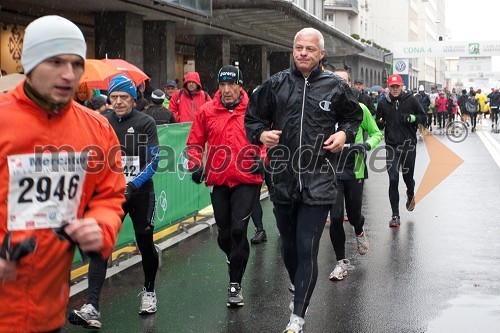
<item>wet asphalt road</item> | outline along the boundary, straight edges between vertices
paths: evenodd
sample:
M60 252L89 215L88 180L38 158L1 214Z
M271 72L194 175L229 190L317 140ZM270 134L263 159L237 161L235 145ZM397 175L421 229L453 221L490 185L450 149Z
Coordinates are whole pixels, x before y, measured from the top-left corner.
M323 235L319 257L319 277L306 318L305 333L363 332L500 332L500 169L480 137L490 140L490 146L500 145L500 134L492 134L485 125L484 130L473 133L462 143L451 143L444 134L435 136L465 161L451 175L419 202L412 214L404 210L403 195L401 201L401 228L389 228L390 208L388 197L388 178L386 172L371 172L369 180L365 184L364 203L365 229L370 240L370 249L364 257L356 253L353 229L345 222L347 238L346 254L355 268L340 282L330 282L327 277L334 266L334 258L326 227ZM157 276L158 313L143 318L137 314L143 273L141 266L137 265L108 279L103 289L101 306L103 326L100 332L252 333L257 332L282 332L289 318L288 304L290 300L289 283L279 251L280 240L274 221L271 202L266 200L262 202L264 212L264 223L268 236L267 243L253 246L242 286L246 305L239 309L227 309L226 304L228 278L225 257L217 245L215 228L213 234L206 230L163 252L163 266ZM417 149L416 181L419 185L429 160L424 142L420 139ZM85 292L71 298L69 308L81 307L85 300ZM62 332L88 332L90 331L67 324ZM404 193L405 187L401 178L400 193ZM249 236L253 236L253 228L249 228ZM374 164L382 167L383 161Z

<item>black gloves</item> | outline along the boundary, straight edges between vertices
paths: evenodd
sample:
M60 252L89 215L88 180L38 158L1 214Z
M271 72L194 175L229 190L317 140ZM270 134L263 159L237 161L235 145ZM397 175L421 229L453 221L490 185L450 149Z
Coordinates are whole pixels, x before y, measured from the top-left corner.
M414 122L414 120L415 116L410 114L401 114L402 119L403 123L410 123Z
M137 189L137 188L132 182L128 182L130 183L127 183L126 188L124 195L125 195L126 201L128 201L132 195Z
M201 184L205 179L204 169L203 166L199 165L193 168L193 171L191 177L194 183L195 182L197 184Z
M34 252L36 248L36 240L33 236L27 239L20 242L14 247L11 243L11 234L9 231L4 237L0 251L0 257L6 260L11 261L18 261L27 255Z
M254 163L250 166L249 171L252 174L261 174L263 173L265 168L264 166L264 162L260 157L254 156Z
M351 149L352 149L362 154L371 149L370 145L366 142L361 142L363 143L356 143L351 145Z
M379 129L379 130L383 130L385 127L385 120L382 118L380 118L376 120L376 123Z

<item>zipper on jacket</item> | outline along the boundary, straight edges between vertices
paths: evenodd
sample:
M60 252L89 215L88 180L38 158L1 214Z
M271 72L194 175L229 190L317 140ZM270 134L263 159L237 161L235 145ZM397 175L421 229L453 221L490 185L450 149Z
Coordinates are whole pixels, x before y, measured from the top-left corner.
M306 90L309 83L307 79L308 78L305 78L305 82L303 92L302 108L301 115L300 129L299 140L299 153L298 164L299 178L298 176L299 184L299 191L302 192L303 188L303 186L301 176L301 147L302 143L303 125L304 114L305 108L305 104Z
M399 100L396 100L395 103L395 107L397 111L399 108Z

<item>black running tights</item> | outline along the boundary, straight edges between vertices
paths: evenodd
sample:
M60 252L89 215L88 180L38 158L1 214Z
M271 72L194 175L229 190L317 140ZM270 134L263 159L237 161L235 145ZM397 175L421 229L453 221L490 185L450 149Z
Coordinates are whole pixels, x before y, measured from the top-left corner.
M365 219L361 212L364 179L350 179L348 180L339 180L337 183L337 197L335 203L330 211L330 238L333 246L337 261L345 258L345 244L346 238L343 224L344 212L344 200L349 222L354 228L356 236L362 233Z
M256 199L254 205L251 215L251 217L257 231L262 231L263 229L263 212L261 204L259 198L260 200L260 187L259 190L257 201Z
M254 202L258 199L260 184L241 184L234 187L222 186L214 186L211 196L211 200L214 212L215 219L218 230L218 243L229 261L229 268L230 282L236 282L241 284L242 278L248 261L250 248L247 237L247 229L250 216L254 207Z
M412 146L413 150L401 150L400 147L386 146L386 166L389 178L389 197L392 210L392 215L399 215L399 173L401 172L407 188L407 195L414 195L415 186L414 175L416 156L416 147Z
M314 206L301 203L287 204L278 204L274 203L274 212L278 229L282 238L281 245L281 249L284 263L289 275L290 281L295 285L294 304L294 314L304 318L311 297L318 277L318 266L317 259L319 248L320 239L326 222L326 218L331 205L322 205Z

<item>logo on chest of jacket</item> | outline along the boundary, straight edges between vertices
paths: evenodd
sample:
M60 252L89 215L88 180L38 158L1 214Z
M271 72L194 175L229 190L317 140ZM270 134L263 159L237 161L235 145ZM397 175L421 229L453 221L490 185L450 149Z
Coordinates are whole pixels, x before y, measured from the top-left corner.
M127 133L135 133L135 131L133 127L131 127L127 129Z
M322 110L327 112L331 111L330 107L331 103L332 102L324 100L319 102L319 106Z

